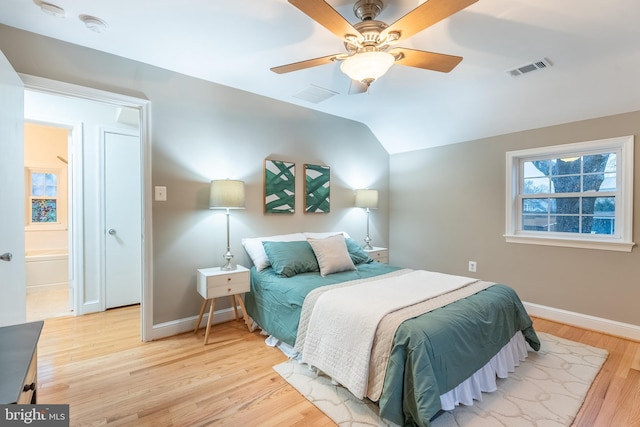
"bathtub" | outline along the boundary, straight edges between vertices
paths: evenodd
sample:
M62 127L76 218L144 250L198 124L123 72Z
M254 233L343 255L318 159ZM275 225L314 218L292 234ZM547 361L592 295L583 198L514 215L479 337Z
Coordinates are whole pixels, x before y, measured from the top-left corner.
M27 287L34 286L53 285L67 283L69 280L69 259L67 249L52 249L48 250L27 251L25 255L26 267L26 283Z

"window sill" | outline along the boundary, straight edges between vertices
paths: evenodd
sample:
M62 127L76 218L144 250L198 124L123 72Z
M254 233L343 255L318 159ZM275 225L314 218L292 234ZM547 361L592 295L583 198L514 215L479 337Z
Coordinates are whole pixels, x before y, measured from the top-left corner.
M25 232L40 231L68 231L66 224L44 223L40 224L31 224L25 226Z
M628 242L605 240L589 240L549 237L514 235L504 235L506 243L512 243L527 244L564 247L603 250L625 252L631 252L635 242Z

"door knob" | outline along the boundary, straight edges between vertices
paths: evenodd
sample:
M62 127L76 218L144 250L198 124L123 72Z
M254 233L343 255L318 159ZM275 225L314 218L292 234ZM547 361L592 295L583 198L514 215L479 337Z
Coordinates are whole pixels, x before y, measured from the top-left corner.
M114 229L109 229L108 232L109 235L114 235L116 234L116 230Z
M4 261L9 262L12 260L12 253L8 252L1 255L0 256L0 260Z

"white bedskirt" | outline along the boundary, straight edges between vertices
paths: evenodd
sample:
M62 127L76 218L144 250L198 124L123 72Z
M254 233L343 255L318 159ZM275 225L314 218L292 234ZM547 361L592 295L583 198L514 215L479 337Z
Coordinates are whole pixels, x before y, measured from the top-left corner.
M473 400L482 401L481 392L493 392L497 390L496 378L508 378L509 372L514 372L515 367L519 366L520 362L525 360L528 354L528 346L521 331L518 331L511 339L490 361L477 371L470 377L452 390L440 396L442 409L447 411L452 410L458 405L463 404L468 406L473 405Z

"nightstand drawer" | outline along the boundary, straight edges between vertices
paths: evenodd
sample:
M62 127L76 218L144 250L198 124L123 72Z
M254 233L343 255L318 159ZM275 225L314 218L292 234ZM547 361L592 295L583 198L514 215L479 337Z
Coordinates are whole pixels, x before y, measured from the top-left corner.
M227 272L216 271L216 274L212 274L205 269L198 271L197 284L199 294L206 299L238 294L249 292L250 288L249 270L234 270Z
M389 262L389 257L386 252L384 253L377 253L369 255L373 261L374 260L376 262L380 262L384 264L388 264Z
M387 263L389 262L388 255L387 253L375 253L370 255L370 257L375 261L381 263Z
M365 251L371 259L377 262L382 263L388 263L389 261L389 255L388 248L378 248L374 247L373 249L365 250Z

